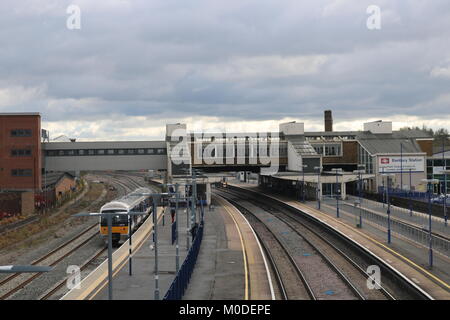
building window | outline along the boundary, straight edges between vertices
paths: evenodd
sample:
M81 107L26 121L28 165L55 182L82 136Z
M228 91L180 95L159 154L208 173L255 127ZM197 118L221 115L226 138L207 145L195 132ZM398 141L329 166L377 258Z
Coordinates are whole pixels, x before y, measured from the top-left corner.
M12 176L21 177L27 177L32 175L32 169L12 169L11 172Z
M32 133L32 130L30 129L14 129L12 130L11 131L11 137L31 137Z
M12 149L11 152L11 156L14 157L27 157L31 156L31 149Z
M335 144L312 144L313 147L316 152L320 155L321 155L325 157L331 157L342 156L342 151L341 144L337 143Z

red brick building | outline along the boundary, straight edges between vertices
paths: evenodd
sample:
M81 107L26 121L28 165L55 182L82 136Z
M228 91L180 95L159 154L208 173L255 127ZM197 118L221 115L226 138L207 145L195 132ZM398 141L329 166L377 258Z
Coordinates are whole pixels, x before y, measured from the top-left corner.
M42 184L41 163L42 159L41 152L41 117L39 113L0 113L0 191L23 191L40 190Z

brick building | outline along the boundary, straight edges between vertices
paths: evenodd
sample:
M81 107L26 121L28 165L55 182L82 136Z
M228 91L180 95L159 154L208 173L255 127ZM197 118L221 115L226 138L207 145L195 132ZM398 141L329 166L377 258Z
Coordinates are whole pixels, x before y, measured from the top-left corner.
M0 113L0 191L33 191L40 190L42 182L41 173L41 117L39 113Z

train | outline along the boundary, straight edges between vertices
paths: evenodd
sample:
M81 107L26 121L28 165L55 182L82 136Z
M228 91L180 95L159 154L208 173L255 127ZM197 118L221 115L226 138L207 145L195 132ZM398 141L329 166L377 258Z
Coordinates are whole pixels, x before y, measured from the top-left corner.
M152 212L152 200L147 196L141 195L144 194L152 193L152 190L145 188L139 188L122 197L105 204L100 208L100 213L114 213L112 221L112 245L117 246L120 242L120 241L128 239L129 233L129 227L131 227L131 233L133 233L139 226ZM106 217L100 217L99 222L100 234L107 244L108 238L108 226ZM143 213L143 215L135 215L129 216L127 213L131 211L134 212L138 211ZM129 226L130 218L131 216L131 226Z

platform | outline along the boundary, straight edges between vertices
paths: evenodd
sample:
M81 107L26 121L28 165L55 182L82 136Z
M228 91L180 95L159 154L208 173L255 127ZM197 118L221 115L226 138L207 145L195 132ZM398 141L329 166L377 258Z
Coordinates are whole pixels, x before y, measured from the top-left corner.
M435 299L450 299L450 288L449 284L433 274L433 273L406 256L377 237L369 234L362 230L330 215L314 208L312 202L310 206L306 205L294 200L279 195L265 194L268 196L281 201L311 216L330 226L349 239L357 243L368 251L375 255L402 274L410 281L431 295ZM246 189L258 193L264 193L258 187L247 185L229 183L228 185Z

